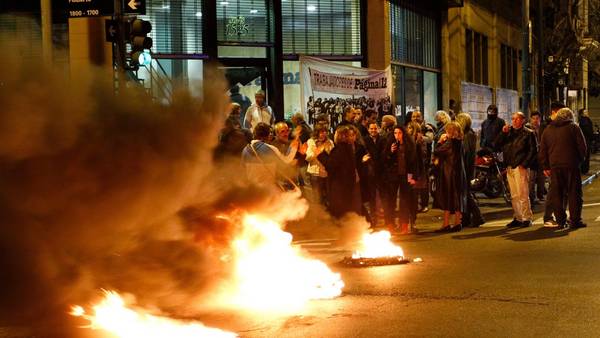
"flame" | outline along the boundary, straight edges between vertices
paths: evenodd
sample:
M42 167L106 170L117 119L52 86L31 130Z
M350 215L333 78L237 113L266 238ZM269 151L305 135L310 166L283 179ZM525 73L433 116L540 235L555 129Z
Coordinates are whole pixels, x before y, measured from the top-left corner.
M389 231L378 231L380 232L369 233L365 233L360 244L361 248L353 253L352 257L353 259L366 258L391 257L405 257L402 248L396 245L391 242L391 235Z
M87 328L94 330L104 330L120 338L156 338L179 337L177 338L196 337L225 338L238 337L235 333L229 332L207 327L197 322L184 322L162 317L154 316L142 310L135 310L128 308L124 301L119 294L113 291L104 291L105 297L97 304L93 306L94 315L87 315L82 306L72 306L70 314L77 317L82 317L89 321Z
M233 243L236 267L234 286L225 297L231 305L253 310L272 311L293 311L299 309L308 301L314 299L330 299L340 295L344 284L339 274L332 272L326 264L320 261L302 256L299 248L292 246L292 235L282 230L280 223L255 215L246 215L243 219L243 230Z

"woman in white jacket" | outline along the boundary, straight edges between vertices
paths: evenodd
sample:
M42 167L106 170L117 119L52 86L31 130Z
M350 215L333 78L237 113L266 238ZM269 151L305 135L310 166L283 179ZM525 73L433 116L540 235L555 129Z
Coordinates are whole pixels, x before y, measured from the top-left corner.
M328 154L334 146L334 143L328 137L328 129L322 126L316 126L312 136L307 142L306 160L308 163L307 172L310 176L310 180L313 193L312 192L313 201L318 202L327 207L327 173L324 166L316 157L325 150Z

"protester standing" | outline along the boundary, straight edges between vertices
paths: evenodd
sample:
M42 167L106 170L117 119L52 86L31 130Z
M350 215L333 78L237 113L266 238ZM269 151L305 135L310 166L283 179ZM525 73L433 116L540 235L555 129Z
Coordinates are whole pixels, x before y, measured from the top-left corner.
M430 193L429 188L429 170L431 163L431 158L433 143L435 136L435 131L432 125L429 124L424 121L421 112L417 110L412 112L411 121L418 123L421 127L420 133L426 153L425 153L423 161L424 165L422 178L421 176L420 179L425 181L425 188L419 188L418 203L418 212L428 212L429 198Z
M434 206L444 211L443 225L437 232L454 231L460 231L462 227L461 223L462 215L466 207L466 201L467 183L463 160L463 148L462 141L463 133L459 124L455 122L450 122L445 125L445 134L441 135L435 148L434 153L435 162L438 162L439 168L435 183L436 187L434 194ZM450 215L454 215L454 223L450 226Z
M537 143L533 131L525 127L526 117L522 112L515 112L512 117L512 126L505 125L502 130L495 143L503 152L504 163L507 165L507 177L509 186L514 217L513 221L507 224L508 227L530 226L531 224L533 215L529 198L529 170L534 162L537 151Z
M532 205L539 201L544 201L546 192L545 183L545 177L542 170L536 157L536 160L534 161L530 170L530 190L529 192ZM541 137L543 130L541 124L541 114L537 111L533 111L530 116L530 120L528 125L525 125L534 132L538 146L541 142Z
M262 90L258 90L255 95L255 103L250 106L246 112L245 117L245 127L253 130L259 122L265 123L269 125L273 125L274 121L274 116L271 107L266 104L265 96L265 92Z
M481 127L480 142L480 148L487 148L493 151L497 151L499 150L494 143L498 136L502 131L503 128L506 124L504 120L498 117L498 109L496 105L489 105L487 109L487 119L483 122Z
M330 153L334 146L333 142L328 138L328 129L324 126L318 126L315 127L313 135L307 142L306 161L308 162L307 173L309 175L311 184L313 201L321 204L326 207L328 206L327 191L327 178L328 174L323 164L318 160L317 155L322 152Z
M384 210L385 224L392 230L400 229L403 234L409 233L410 213L408 206L411 204L410 186L416 183L414 179L415 149L414 141L408 134L403 126L396 126L393 131L393 135L389 136L385 147L382 156L384 162L386 177L386 184L388 188ZM396 214L398 217L398 226L396 226L395 221ZM398 211L396 207L398 200L400 207Z
M555 194L552 193L553 186L551 181L550 182L546 199L543 219L544 223L544 227L558 227L559 225L554 218L553 214L554 210L553 209L554 201L551 200ZM557 115L557 112L561 109L566 107L563 103L559 102L552 102L550 108L550 114L542 123L540 127L542 137L547 127L552 124ZM544 177L549 177L544 174ZM564 202L563 204L563 210L564 208ZM542 170L544 169L542 166Z
M572 229L581 228L587 225L582 222L581 215L583 201L582 197L581 174L580 167L587 153L587 148L582 131L573 121L573 112L568 108L562 108L556 112L554 119L544 132L540 148L540 161L545 174L550 177L551 187L548 198L559 226L563 228L567 226L564 202L568 201L570 217L569 224Z
M455 120L461 127L464 135L463 140L464 157L463 158L467 183L467 190L466 194L467 198L467 207L462 216L462 225L469 227L477 227L485 223L480 211L478 204L473 194L470 190L470 186L469 182L474 179L476 150L476 136L471 127L472 123L470 115L466 113L460 113L456 116Z
M358 169L355 161L354 136L354 132L350 126L339 126L336 130L334 138L334 146L330 153L323 151L317 151L317 158L324 166L327 172L329 208L330 213L337 218L341 217L347 213L353 212L357 214L361 213L361 198Z

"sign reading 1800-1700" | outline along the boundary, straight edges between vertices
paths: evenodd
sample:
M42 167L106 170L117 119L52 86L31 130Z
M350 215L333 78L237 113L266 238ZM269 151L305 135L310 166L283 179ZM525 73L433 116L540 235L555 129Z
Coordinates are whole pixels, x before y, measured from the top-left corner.
M69 18L89 17L100 16L110 16L114 14L114 0L68 0L68 10Z

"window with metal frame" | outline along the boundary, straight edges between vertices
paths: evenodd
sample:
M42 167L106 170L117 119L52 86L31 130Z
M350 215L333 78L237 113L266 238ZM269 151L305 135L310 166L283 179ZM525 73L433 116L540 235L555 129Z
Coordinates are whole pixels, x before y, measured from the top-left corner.
M501 43L500 53L501 53L500 57L501 67L500 66L501 74L501 87L504 88L516 90L518 89L518 53L517 49L511 47Z
M427 10L418 11L414 3L401 0L392 0L390 6L391 56L393 61L436 69L440 69L440 36L438 20L435 13L431 13Z
M217 0L217 39L221 45L229 43L238 44L267 44L271 42L270 33L270 25L272 17L268 0Z
M202 45L202 37L203 33L202 20L202 0L148 0L147 5L147 15L139 17L151 22L153 27L149 35L153 40L153 45L152 52L159 54L179 54L183 55L200 54L203 52Z
M479 84L488 85L489 83L488 68L488 40L487 36L476 32L470 29L466 29L465 33L466 37L466 78L468 82Z
M361 9L360 0L282 0L282 27L283 53L289 55L306 54L326 56L361 56Z

